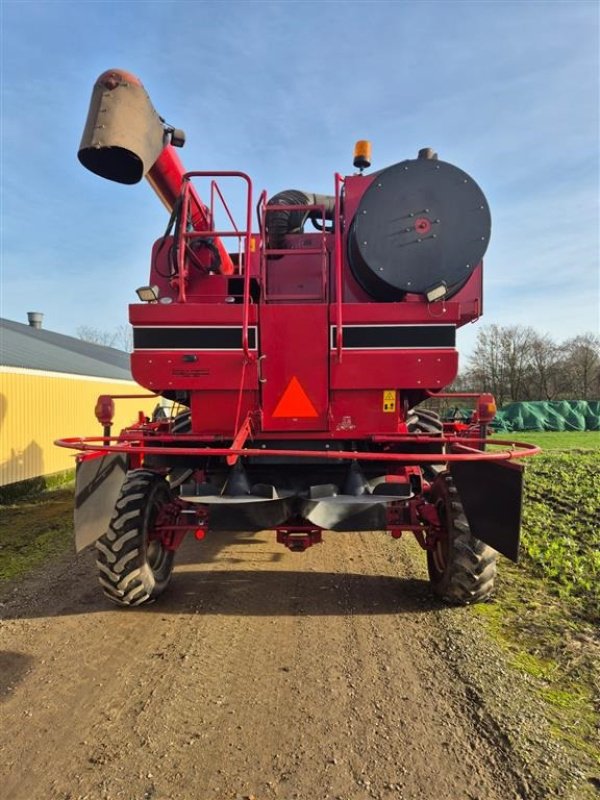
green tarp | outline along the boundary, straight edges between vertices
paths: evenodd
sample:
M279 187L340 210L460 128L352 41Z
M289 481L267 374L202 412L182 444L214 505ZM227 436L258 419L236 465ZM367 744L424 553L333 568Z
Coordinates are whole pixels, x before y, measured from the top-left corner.
M495 430L500 432L523 431L600 431L600 401L532 401L530 402L514 402L500 409L492 425Z

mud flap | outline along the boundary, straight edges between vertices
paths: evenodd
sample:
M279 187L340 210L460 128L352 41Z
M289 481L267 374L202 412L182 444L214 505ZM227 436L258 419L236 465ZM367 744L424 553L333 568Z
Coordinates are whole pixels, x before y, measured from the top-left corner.
M94 543L108 528L128 468L127 457L122 454L100 455L94 454L79 461L76 468L75 506L74 515L75 547L77 552Z
M473 535L513 561L518 562L522 504L523 480L523 466L513 462L489 462L455 462L450 464L449 469L462 503Z

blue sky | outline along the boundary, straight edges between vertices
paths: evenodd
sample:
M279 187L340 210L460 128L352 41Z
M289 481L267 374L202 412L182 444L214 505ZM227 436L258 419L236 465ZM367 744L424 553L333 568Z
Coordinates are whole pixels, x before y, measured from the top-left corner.
M188 133L182 157L188 169L241 169L271 194L288 187L331 193L334 171L350 172L354 140L371 138L377 169L415 155L420 146L429 146L473 176L485 192L492 210L493 238L486 258L484 323L529 324L559 340L599 328L599 216L598 201L599 52L598 3L583 0L527 2L293 2L110 2L36 2L2 0L2 214L2 316L24 322L27 310L44 311L46 328L72 335L82 324L110 330L127 322L127 304L135 300L134 288L147 282L150 246L166 227L166 212L145 183L132 187L108 183L83 170L76 158L93 82L103 70L119 66L140 76L160 114ZM468 353L478 326L467 326L458 343Z

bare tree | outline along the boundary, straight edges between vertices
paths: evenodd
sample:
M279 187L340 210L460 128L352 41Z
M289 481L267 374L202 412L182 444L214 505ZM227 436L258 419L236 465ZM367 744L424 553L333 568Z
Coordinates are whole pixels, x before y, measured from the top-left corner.
M592 333L588 333L571 338L562 344L561 349L563 353L562 370L567 379L569 396L573 399L590 400L600 398L600 336Z
M130 353L133 349L133 339L132 330L129 325L120 325L113 331L107 331L89 326L81 326L76 329L78 338L91 343L123 350Z
M481 391L490 392L495 396L498 403L502 405L507 398L506 385L506 367L504 362L502 341L503 335L501 326L495 325L490 325L479 330L474 351L469 360L469 365L467 371L467 379L474 391Z
M106 331L90 326L81 326L76 329L77 337L84 341L108 347L115 347L116 334L113 332Z
M532 345L535 335L534 329L518 325L501 328L500 338L501 348L501 357L509 401L517 401L527 396L527 379L532 360Z
M117 327L115 331L115 342L114 346L127 352L133 352L133 330L131 326L127 324L124 324Z
M536 399L553 400L564 387L564 381L561 381L560 356L560 349L548 334L535 333L531 342L531 379L529 383L529 390L530 399Z

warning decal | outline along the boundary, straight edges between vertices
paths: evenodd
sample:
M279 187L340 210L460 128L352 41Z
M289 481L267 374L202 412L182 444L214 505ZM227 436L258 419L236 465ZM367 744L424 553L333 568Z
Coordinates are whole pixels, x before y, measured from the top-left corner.
M296 376L293 376L278 403L273 413L273 418L297 418L302 417L306 418L319 416L317 411Z
M396 411L396 390L384 390L383 393L382 408L383 412L391 413Z

